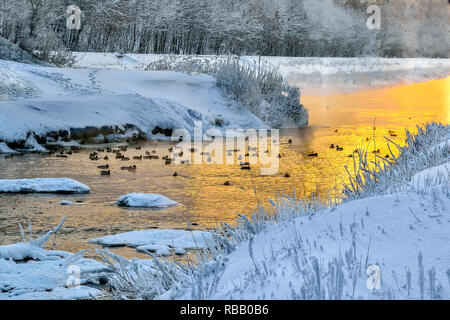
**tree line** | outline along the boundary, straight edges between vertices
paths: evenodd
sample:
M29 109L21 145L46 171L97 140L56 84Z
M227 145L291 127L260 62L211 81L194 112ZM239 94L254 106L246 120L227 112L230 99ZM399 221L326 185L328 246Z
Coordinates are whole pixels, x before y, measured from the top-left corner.
M447 0L378 0L381 11L381 30L369 30L366 25L368 4L356 0L134 0L1 0L0 5L0 36L8 39L29 51L37 51L44 55L55 50L142 53L264 55L289 56L339 56L343 57L362 56L414 57L418 56L433 57L448 57L448 24L449 6ZM65 11L69 5L77 5L81 10L81 28L77 30L67 29L66 22L68 15Z

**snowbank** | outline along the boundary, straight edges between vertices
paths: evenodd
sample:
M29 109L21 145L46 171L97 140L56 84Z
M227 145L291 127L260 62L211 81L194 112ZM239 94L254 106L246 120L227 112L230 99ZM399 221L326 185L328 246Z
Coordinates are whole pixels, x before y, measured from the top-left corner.
M210 299L395 299L420 299L422 292L425 299L450 299L450 289L447 272L450 265L450 255L444 253L450 245L450 226L448 185L413 194L404 192L394 195L376 197L346 203L314 215L294 218L274 225L269 225L261 232L254 235L251 241L247 241L238 246L235 251L225 256L224 273ZM367 284L375 277L368 275L374 270L382 278L379 288ZM420 252L423 258L423 267L424 279L420 280L421 269L418 259ZM438 196L442 205L431 198L432 193ZM433 274L436 283L430 282L429 273ZM180 298L189 298L189 294ZM423 283L423 291L419 283Z
M229 128L267 128L262 121L237 102L225 97L216 85L216 80L210 76L199 74L189 75L177 72L157 72L83 69L55 68L36 66L0 60L0 94L7 98L0 102L0 141L26 141L29 131L42 136L54 130L75 131L90 127L100 128L106 126L123 128L132 125L149 137L157 126L164 129L186 129L192 132L194 121L201 121L205 130L216 126L216 118L221 116L224 120L221 130ZM29 144L34 144L30 139Z
M34 239L31 236L32 229L30 224L30 240L25 243L25 235L21 226L20 227L24 242L0 246L0 300L5 299L78 299L99 296L102 292L86 285L91 284L98 284L101 279L105 279L110 269L96 261L83 258L83 251L76 254L54 250L44 250L42 247L52 235L58 233L66 218L63 218L58 226L48 232L40 238Z
M100 290L87 286L89 274L95 271L100 273L109 271L103 265L96 261L88 259L81 259L71 264L70 258L42 261L29 261L25 263L17 263L13 261L5 260L0 259L0 300L22 299L26 300L45 299L53 299L57 300L68 299L83 299L100 296L102 293ZM80 270L80 286L71 286L76 284L76 278L74 272Z
M0 193L65 193L69 194L72 193L90 193L90 188L83 184L79 182L72 179L66 178L38 178L36 179L0 180Z
M6 143L2 142L0 142L0 154L16 154L20 153L10 148L9 147Z
M215 240L210 232L198 231L190 231L170 229L154 229L148 230L135 231L114 235L107 236L100 238L90 240L91 243L97 244L108 247L127 246L137 248L142 251L143 248L157 249L164 249L164 246L172 248L195 249L203 249L215 244Z
M411 180L411 185L415 188L420 189L425 187L444 183L449 182L450 170L450 162L438 166L424 170L414 175Z
M122 195L117 201L117 206L132 207L141 207L158 208L162 208L175 205L178 203L164 196L157 194L153 194L131 193L133 194Z

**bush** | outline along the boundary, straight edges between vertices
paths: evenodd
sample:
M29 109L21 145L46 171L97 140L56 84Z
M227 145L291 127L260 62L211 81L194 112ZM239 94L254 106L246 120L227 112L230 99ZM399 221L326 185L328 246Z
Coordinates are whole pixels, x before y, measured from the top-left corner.
M186 57L169 56L148 65L146 69L155 71L168 70L189 73L204 73L212 76L216 78L218 87L222 89L225 94L231 98L238 101L268 125L273 128L292 127L305 127L308 123L308 112L300 103L300 93L299 89L286 83L283 78L277 70L271 70L255 65L245 65L238 57L216 58L207 59L194 57Z

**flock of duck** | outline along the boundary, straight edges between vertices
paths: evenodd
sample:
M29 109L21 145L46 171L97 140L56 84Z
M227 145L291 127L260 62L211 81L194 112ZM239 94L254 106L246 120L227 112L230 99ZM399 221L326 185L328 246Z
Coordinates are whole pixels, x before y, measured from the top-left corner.
M140 155L131 157L124 155L128 150L128 146L120 146L116 148L108 146L104 148L99 148L89 154L89 159L92 161L99 161L100 159L107 161L113 157L124 162L132 160L140 161L145 160L156 160L160 159L156 150L148 151ZM67 158L68 156L79 152L81 148L77 147L71 147L69 151L56 153L56 157L63 158ZM111 176L111 168L109 164L103 164L96 167L100 170L100 175L105 176ZM250 162L245 162L243 157L240 154L237 158L240 163L240 170L251 170ZM244 156L245 158L254 157L258 157L258 151L256 147L251 147L249 146ZM120 169L126 171L134 172L138 169L134 163L133 165L121 166ZM167 155L160 158L162 159L166 166L172 164L174 160ZM212 160L210 152L201 152L201 155L207 157L206 162L211 164ZM344 148L338 145L330 144L329 148L334 149L338 152L344 151ZM230 150L227 150L227 155L232 156L241 150L238 149L234 149ZM309 157L319 157L318 153L314 151L306 155ZM347 157L352 157L359 154L359 149L357 149ZM389 130L389 135L392 137L397 137L397 134L393 130ZM189 160L182 160L180 164L189 164ZM183 157L183 152L180 152L173 155L176 156ZM374 154L378 154L382 151L379 149L373 151ZM194 148L190 148L190 152L194 153L198 151ZM173 154L174 148L170 147L168 151ZM231 185L229 181L224 182L225 186ZM290 177L289 173L285 173L284 177L288 178ZM175 177L179 176L178 172L174 172L173 175ZM141 150L141 146L136 146L135 150ZM292 144L293 140L289 139L287 143ZM280 158L283 156L279 153L276 157ZM390 158L389 153L384 158ZM366 137L366 142L370 141L370 139ZM269 150L265 150L264 153L269 153ZM5 157L13 157L12 155L8 155ZM52 152L49 154L53 154L56 152Z

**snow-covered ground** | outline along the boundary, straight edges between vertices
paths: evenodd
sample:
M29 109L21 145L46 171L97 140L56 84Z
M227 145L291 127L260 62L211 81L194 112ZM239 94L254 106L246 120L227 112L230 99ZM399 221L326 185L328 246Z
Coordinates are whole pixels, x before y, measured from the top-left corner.
M345 83L345 90L356 90L369 87L381 87L393 85L400 83L411 83L447 77L450 75L450 59L408 58L376 58L372 57L348 58L287 57L266 57L242 56L241 61L245 64L259 66L270 69L277 68L290 84L297 86L301 89L303 94L326 94L337 90L341 93ZM133 54L119 55L112 53L74 53L76 67L83 68L115 69L122 70L143 70L148 65L164 59L165 55L145 54ZM195 56L200 60L227 59L223 56Z
M101 279L104 279L110 270L98 261L83 258L83 251L77 254L61 251L44 249L43 247L52 235L56 234L62 226L65 220L64 218L59 225L40 238L35 239L31 238L32 229L30 224L30 239L26 242L24 231L20 225L23 242L0 246L0 300L23 299L78 299L98 297L103 293L99 290L91 286L97 285Z
M200 231L191 231L171 229L153 229L147 230L133 231L115 235L111 235L100 238L90 240L91 243L98 244L107 247L127 246L141 250L145 248L145 246L166 246L175 249L175 248L192 249L201 249L208 248L215 245L214 238L210 232Z
M38 178L36 179L19 179L15 180L11 179L0 179L0 193L89 193L91 188L79 182L69 178Z
M242 244L232 253L226 256L226 262L223 275L210 299L331 299L335 296L344 299L421 299L420 278L421 271L418 261L419 253L423 255L424 286L425 298L450 299L450 257L446 250L450 244L449 187L448 183L418 192L408 192L353 201L308 217L300 217L268 227L253 236L251 241ZM372 271L381 276L381 283L378 289L368 283ZM435 284L430 283L430 272L435 273ZM342 279L332 273L342 272ZM338 288L342 284L342 291Z
M259 119L238 103L224 96L217 86L214 78L203 74L190 75L174 72L155 72L110 70L55 68L23 64L15 62L0 60L0 141L25 141L29 132L33 132L39 136L52 131L78 129L89 127L116 126L123 127L128 124L134 125L151 139L154 127L177 129L182 128L193 131L193 121L202 121L204 130L215 126L217 118L224 119L223 129L230 128L268 128Z

